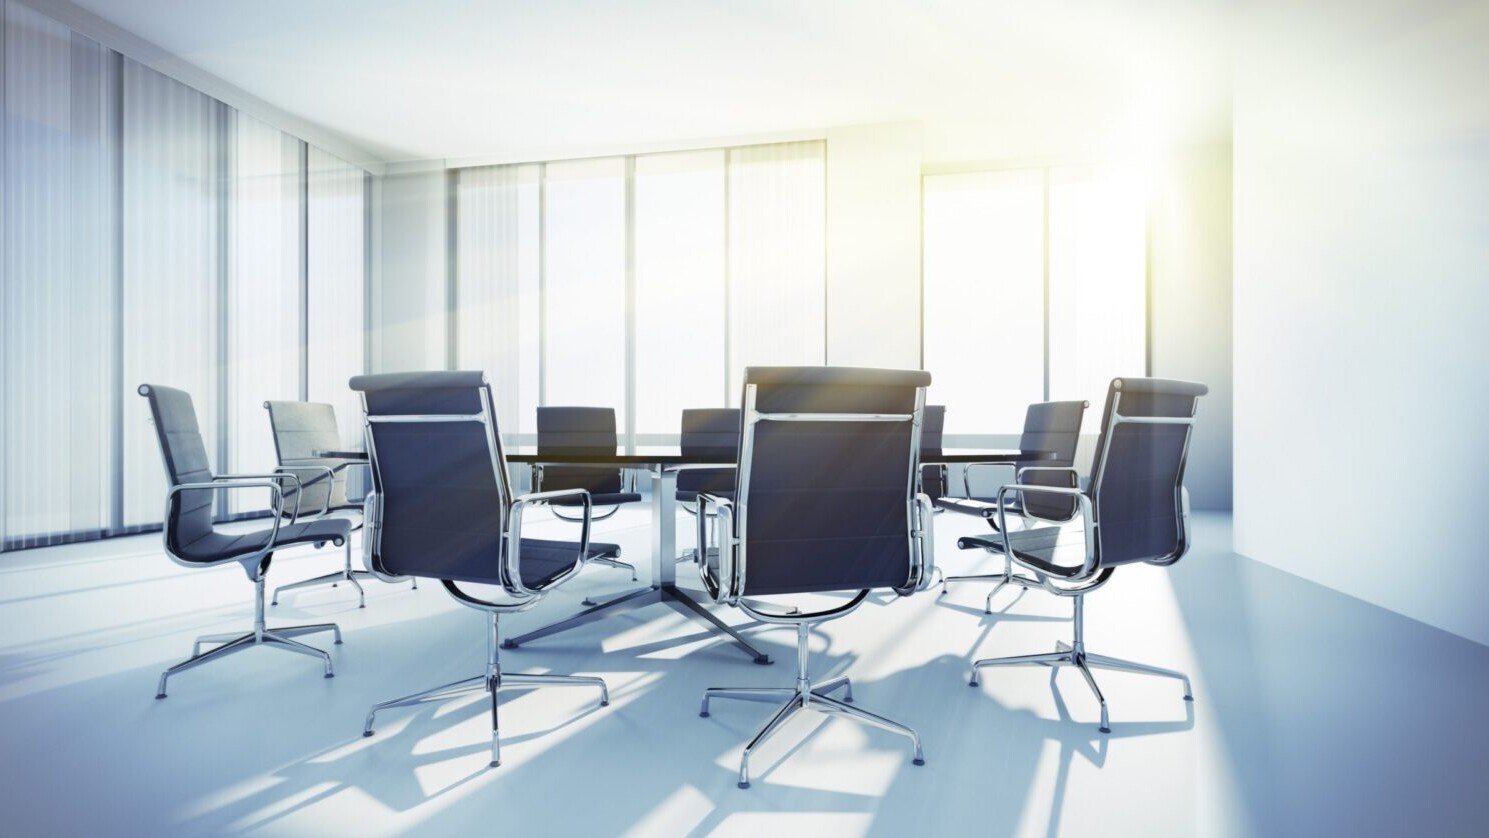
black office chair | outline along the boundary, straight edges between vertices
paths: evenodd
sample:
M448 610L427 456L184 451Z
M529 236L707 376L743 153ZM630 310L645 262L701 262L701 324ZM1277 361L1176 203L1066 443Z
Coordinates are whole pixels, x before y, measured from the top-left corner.
M719 463L736 463L740 428L740 410L736 408L683 409L681 416L680 451L685 455L711 459ZM735 480L734 467L693 466L685 465L678 468L676 494L680 507L690 514L697 514L696 502L699 493L704 492L731 499ZM695 549L678 554L677 561L695 560L698 554Z
M798 668L795 688L709 688L704 694L699 715L708 717L711 699L787 700L743 750L738 785L748 789L750 754L798 711L812 709L870 724L912 739L914 764L924 764L920 738L912 729L854 706L847 676L813 686L806 671L810 626L852 613L873 590L888 588L904 596L926 586L932 565L931 504L914 490L925 389L931 379L927 372L827 367L753 367L746 370L739 468L734 501L706 493L699 494L700 510L718 514L717 551L699 565L704 584L715 602L738 606L757 620L797 627ZM764 595L854 591L851 600L820 611L774 611L756 599ZM704 517L698 523L700 543L706 538ZM843 701L828 695L844 689Z
M594 407L549 406L537 408L537 455L583 456L587 455L614 456L617 445L615 413L612 408ZM593 520L604 520L614 515L622 504L641 501L641 494L625 490L622 470L582 465L558 465L537 463L532 466L533 491L542 492L566 489L584 489L594 506L613 506L609 510L593 516ZM561 497L549 506L555 516L569 520L577 520L561 511L579 504L576 500ZM602 557L597 563L628 570L634 582L637 578L634 565Z
M283 516L286 485L298 499L298 479L292 474L214 475L210 470L192 399L184 390L143 383L137 390L148 401L168 481L163 529L165 551L172 560L185 567L210 567L238 561L256 588L254 627L250 633L206 635L196 639L192 657L165 670L159 680L156 699L165 699L168 677L258 644L322 658L325 678L333 677L332 661L326 652L291 639L314 632L332 631L337 644L342 643L340 628L331 623L269 629L266 625L264 603L265 577L275 550L295 545L332 543L350 553L350 524L346 519L330 518L286 523ZM266 488L271 498L269 527L260 529L223 531L215 527L212 509L219 491ZM202 652L202 644L215 644L215 648Z
M1101 705L1101 733L1110 733L1107 704L1091 672L1092 667L1158 675L1183 681L1185 701L1193 701L1189 677L1183 673L1086 652L1083 634L1083 596L1105 584L1117 566L1139 562L1166 566L1183 558L1189 547L1189 504L1182 482L1198 399L1209 390L1204 384L1160 379L1124 378L1112 380L1103 414L1088 491L1067 487L1011 484L1001 487L995 501L1000 503L1012 494L1024 497L1026 508L1035 495L1075 503L1082 528L1053 526L1009 532L1004 508L997 512L998 533L959 538L958 547L1002 553L1035 574L1039 585L1055 595L1074 597L1073 643L1057 643L1055 652L974 661L970 685L977 686L979 668L1029 664L1077 667Z
M996 531L1000 505L995 497L973 497L970 477L974 469L990 467L1011 468L1013 481L1035 485L1078 487L1079 477L1073 465L1084 415L1089 403L1083 400L1036 403L1028 406L1019 445L1021 451L1045 451L1053 453L1053 458L1005 463L970 463L964 470L964 498L944 497L934 500L939 509L981 517ZM1076 505L1064 496L1036 497L1012 499L1005 503L1005 510L1027 521L1062 523L1070 521L1076 515ZM1002 573L948 576L942 579L941 595L945 594L950 581L997 581L985 600L985 613L992 614L991 600L1004 587L1011 584L1026 588L1039 585L1035 579L1013 573L1011 561L1005 555Z
M938 461L943 451L943 435L946 405L926 405L924 409L924 419L921 432L921 492L927 495L935 505L948 491L947 466ZM938 506L935 511L942 511Z
M287 401L266 401L262 404L268 412L279 466L275 472L294 474L299 480L300 490L297 496L300 519L345 513L354 532L362 527L362 502L348 499L348 479L355 467L366 466L366 461L322 456L323 451L342 449L340 434L333 406L326 403ZM371 572L364 569L353 569L349 550L343 570L298 582L280 586L273 590L270 605L277 605L279 595L284 591L349 582L357 589L360 607L365 607L365 593L359 580L375 578Z
M601 678L552 675L513 675L502 672L499 662L499 616L531 609L547 593L573 577L589 560L620 556L617 544L590 543L591 508L587 493L580 488L513 496L489 386L480 372L439 371L356 376L349 385L363 396L374 488L365 505L373 571L389 577L420 576L438 579L457 602L489 614L486 669L484 674L372 706L366 717L363 736L373 736L374 715L383 710L441 700L476 690L490 692L492 717L491 768L500 765L498 691L554 686L594 686L601 691L601 707L608 704L608 689ZM569 498L581 512L578 542L522 538L523 511L529 506L546 504ZM484 598L464 587L471 584L501 587L500 601Z

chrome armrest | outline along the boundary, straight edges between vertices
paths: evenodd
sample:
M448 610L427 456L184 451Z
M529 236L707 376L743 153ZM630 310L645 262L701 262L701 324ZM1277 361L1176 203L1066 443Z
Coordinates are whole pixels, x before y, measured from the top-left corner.
M1043 485L1025 483L1024 477L1031 473L1043 473L1056 472L1068 474L1070 478L1070 488L1079 490L1080 484L1079 471L1073 467L1032 466L1018 469L1015 476L1015 482L1021 485ZM1068 523L1071 519L1046 518L1029 512L1026 504L1020 503L1020 512L1025 521L1031 520L1054 524L1061 524ZM1066 488L1065 487L1051 487L1046 488Z
M985 467L993 467L1014 468L1014 463L998 462L974 462L964 464L963 480L964 488L964 497L970 498L973 497L970 488L970 479L971 473L974 468Z
M298 476L291 473L281 473L277 470L273 473L225 474L213 476L214 481L237 480L248 479L253 480L288 480L294 482L293 491L295 504L291 519L293 524L300 511L300 499L303 486ZM282 513L282 493L281 495L280 509L274 514L278 515ZM281 486L281 494L284 488Z
M522 514L528 505L546 505L556 498L578 496L582 497L583 505L580 546L574 565L567 571L549 583L549 587L560 584L581 570L588 560L588 552L592 513L592 505L590 494L586 489L570 489L528 493L518 496L509 507L505 574L508 588L520 596L537 597L543 592L525 588L520 571Z
M1023 479L1024 475L1034 472L1063 472L1071 474L1074 483L1078 486L1079 474L1077 469L1073 467L1032 466L1017 469L1016 474L1016 482L1023 483Z
M325 482L334 483L335 470L331 467L320 465L282 465L275 469L275 474L282 474L294 476L299 484L294 494L296 503L294 512L291 517L292 524L296 521L300 512L301 497L305 488ZM312 514L317 515L324 515L328 513L332 492L328 487L321 510ZM297 472L310 472L314 475L308 479L302 480Z
M736 551L739 542L735 535L734 520L734 505L728 500L715 495L699 492L698 497L697 542L700 553L699 573L713 602L720 603L737 604L739 590ZM707 553L710 546L717 549L719 560L717 578L710 581ZM715 542L711 544L708 537L707 512L709 506L714 507L716 520L715 533Z
M244 557L240 556L205 562L181 560L171 549L169 538L171 514L177 495L182 492L199 490L222 491L251 488L267 488L271 494L272 523L267 540L250 555L261 555L272 549L276 542L282 516L283 490L273 475L220 475L207 482L188 483L171 486L167 491L163 521L163 541L167 554L178 563L193 566L214 565L232 561L242 561Z
M933 525L934 519L934 506L928 495L922 492L917 494L913 505L914 513L912 536L912 591L924 591L929 587L935 574Z
M1063 495L1075 498L1082 519L1085 553L1080 573L1075 582L1086 579L1099 569L1095 547L1095 532L1096 526L1089 496L1077 488L1052 487L1020 484L1006 484L1000 488L996 498L999 529L1005 556L1043 577L1044 571L1020 560L1009 545L1004 498L1009 493L1035 493Z
M704 470L737 469L737 463L717 463L713 464L703 463L691 463L685 464L667 465L664 470L670 472L678 472L696 470Z

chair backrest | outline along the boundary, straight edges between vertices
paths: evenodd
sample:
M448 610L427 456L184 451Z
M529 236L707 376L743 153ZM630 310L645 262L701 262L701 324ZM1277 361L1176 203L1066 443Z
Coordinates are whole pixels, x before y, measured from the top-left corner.
M1192 382L1144 378L1119 378L1110 382L1088 488L1098 526L1097 546L1103 567L1141 561L1167 565L1181 558L1188 548L1186 511L1183 500L1183 479L1198 398L1209 392L1206 385Z
M906 587L913 582L912 509L925 390L931 375L923 371L827 367L752 367L745 370L744 411L736 501L736 535L741 536L742 595Z
M383 573L502 584L503 533L511 493L501 439L489 387L480 371L438 371L355 376L349 387L362 394L368 450L379 512L368 524L374 566Z
M734 463L737 459L741 419L741 411L737 408L705 408L701 409L683 409L681 419L680 449L682 454L703 458L722 463ZM728 493L733 491L735 483L735 468L717 469L687 469L678 473L676 489L680 492Z
M183 390L152 384L140 384L137 392L148 400L169 486L213 481L214 476L209 466L206 448L200 430L191 396ZM213 531L213 505L216 493L205 489L180 491L167 511L164 524L168 548L176 556L187 556L189 546Z
M1019 461L1015 468L1038 467L1055 467L1068 468L1073 466L1084 415L1089 403L1082 400L1035 403L1028 406L1019 445L1021 450L1054 452L1054 459ZM1054 496L1030 493L1023 498L1022 505L1026 511L1041 518L1060 521L1072 518L1076 512L1075 502ZM1076 484L1071 475L1052 475L1035 473L1026 479L1027 483L1075 488Z
M939 499L945 495L944 465L936 462L943 454L943 435L946 405L925 405L921 427L920 450L921 460L932 464L922 466L921 490L933 500Z
M311 465L336 466L345 461L321 456L317 452L343 448L333 405L326 403L287 401L266 401L263 406L268 410L279 466ZM333 509L354 507L347 497L346 484L348 469L340 469L329 484L323 480L308 487L300 501L301 512L315 511L326 505Z
M537 407L537 455L590 455L613 456L617 449L615 409L606 407L562 406ZM619 469L564 465L545 467L542 487L544 491L574 488L582 488L594 494L618 493L622 490L621 473Z

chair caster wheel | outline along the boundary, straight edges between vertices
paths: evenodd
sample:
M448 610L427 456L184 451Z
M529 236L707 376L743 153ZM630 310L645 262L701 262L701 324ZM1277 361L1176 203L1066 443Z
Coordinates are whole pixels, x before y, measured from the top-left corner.
M320 542L314 542L314 549L319 549L323 547L325 543L324 541Z
M331 582L331 587L336 588L334 587L338 587L339 583L333 582L332 584Z
M362 735L365 738L374 736L374 731L370 730L365 730Z
M333 673L329 672L324 674L323 678L326 679L330 679L335 677Z
M737 782L737 787L741 789L749 789L752 785L748 782Z
M361 603L360 605L359 603L359 609L365 609L365 603Z
M711 714L707 711L702 711L698 714L700 718L708 718ZM156 696L159 698L165 696Z
M608 700L602 700L599 706L602 707L608 707L610 703Z
M343 645L343 640L339 639L338 639L334 641L334 645Z
M276 606L278 605L277 600L272 600L270 604L272 606Z
M166 693L160 693L155 696L156 700L166 699L167 695Z
M770 665L772 662L768 655L762 655L753 659L753 662L758 665Z
M968 681L968 686L974 688L979 686L979 682L975 680Z
M510 639L502 641L502 648L509 649L513 649L518 648L519 644Z
M1192 695L1185 695L1182 699L1186 701L1192 702L1195 700L1194 699Z
M922 766L926 764L924 758L916 758L912 760L913 765Z
M1109 727L1100 727L1098 732L1105 734L1109 734L1111 731Z
M492 761L488 764L488 768L496 768L500 766L500 761Z

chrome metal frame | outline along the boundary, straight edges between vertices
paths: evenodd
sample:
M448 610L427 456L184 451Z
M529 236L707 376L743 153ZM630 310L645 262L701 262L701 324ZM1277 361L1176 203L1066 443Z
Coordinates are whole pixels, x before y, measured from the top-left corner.
M1100 560L1099 504L1093 508L1092 497L1099 497L1099 483L1090 488L1090 494L1077 489L1019 484L1001 486L998 495L998 515L1004 555L1035 573L1039 585L1054 595L1072 597L1074 601L1072 643L1057 642L1055 652L976 660L972 663L969 687L979 686L978 672L982 667L1036 665L1051 667L1072 666L1078 669L1100 705L1100 733L1111 733L1107 703L1091 671L1096 668L1161 676L1180 680L1184 688L1184 701L1194 701L1190 678L1183 672L1087 652L1084 640L1084 595L1106 584L1115 568L1102 566ZM1043 571L1020 560L1014 553L1008 541L1004 497L1009 494L1026 492L1067 495L1077 499L1078 512L1083 524L1085 545L1083 563L1073 575L1056 583ZM1175 491L1177 535L1173 553L1144 560L1148 563L1165 566L1179 561L1189 550L1188 530L1189 504L1187 492L1179 482ZM1162 424L1194 426L1193 415L1186 417L1128 417L1120 414L1122 394L1119 379L1113 385L1117 392L1109 421L1102 432L1110 441L1114 429L1121 424ZM1179 464L1179 474L1183 473L1192 437L1191 431L1186 436ZM1103 447L1101 460L1095 471L1104 480L1110 444Z
M591 560L595 563L628 571L633 582L638 581L637 570L633 564L616 559L600 558ZM544 464L534 462L531 466L531 474L533 486L535 493L541 491ZM559 511L560 507L555 505L549 505L549 511L558 519L571 522L578 522L582 519L563 514ZM621 506L617 504L604 513L594 516L591 520L598 521L605 520L615 515ZM581 603L587 606L595 604L587 598ZM625 488L625 480L623 479L622 488ZM626 470L621 470L624 476Z
M320 510L307 514L316 517L329 516L336 472L356 467L370 467L370 462L345 461L333 467L317 464L298 464L281 462L275 473L293 476L298 484L295 494L296 510L290 517L291 524L297 522L300 516L299 503L305 489L323 480L330 484ZM282 592L326 585L337 587L341 581L349 582L357 591L359 599L359 608L365 608L365 590L358 580L371 579L392 582L403 582L404 578L384 578L365 569L353 569L351 551L348 546L345 562L341 570L293 583L276 587L272 593L270 605L277 606L279 597ZM324 472L305 481L301 481L296 471ZM411 588L417 590L417 580L413 578ZM270 403L266 401L263 406L268 409ZM353 531L362 525L354 524Z
M377 455L372 423L476 421L482 423L499 496L496 514L507 545L499 573L508 602L494 602L471 596L450 580L440 580L449 594L460 603L489 615L486 671L482 674L374 705L367 712L362 736L373 736L375 716L379 711L449 699L475 691L489 692L492 723L490 768L500 766L500 749L498 696L501 689L525 689L546 686L595 686L601 690L600 707L609 705L608 687L600 677L544 674L530 675L510 675L502 673L499 657L499 618L502 614L522 612L534 607L549 589L565 583L587 564L592 516L589 493L582 489L557 490L513 496L505 467L506 460L489 392L484 385L480 388L481 412L466 416L437 415L367 416L365 392L363 400L368 456L376 474ZM540 590L528 589L521 577L521 535L523 512L530 505L547 505L559 497L580 497L582 502L581 533L575 564ZM363 537L369 544L369 568L380 578L395 578L377 565L382 531L380 494L374 490L365 508L370 514Z
M708 718L712 699L728 699L761 702L785 701L743 749L737 784L740 789L750 788L749 763L751 754L796 714L807 709L858 721L911 739L914 765L925 763L920 737L912 728L853 705L851 681L844 675L814 686L807 672L808 642L811 625L850 614L864 602L870 591L860 589L848 603L825 611L810 613L770 611L743 596L746 576L746 524L755 426L761 421L912 422L909 466L905 485L912 491L918 490L919 436L924 404L925 388L917 388L916 405L912 414L760 414L756 409L756 385L746 384L744 399L744 422L739 459L738 493L735 502L700 492L697 523L700 552L699 573L714 602L735 605L755 619L768 624L793 625L797 628L797 675L795 687L706 688L698 715ZM903 596L927 587L934 567L931 525L934 517L930 498L918 491L907 505L910 560L905 587L895 589ZM717 577L711 575L707 563L701 560L705 544L720 557ZM714 506L717 525L713 539L707 535L707 509ZM829 695L839 689L846 690L842 701Z
M162 537L166 553L175 563L190 567L214 566L230 562L239 562L255 586L255 616L253 630L245 634L212 634L198 637L194 643L192 657L166 669L159 678L156 700L167 698L166 686L170 676L257 645L281 649L323 659L325 679L335 677L329 653L291 639L304 634L333 631L336 645L342 644L341 631L335 623L283 627L271 630L265 624L264 599L266 560L273 553L282 515L283 497L279 479L299 480L292 475L221 475L208 482L176 484L167 491ZM171 515L177 495L183 491L198 490L224 491L243 488L268 488L271 493L272 526L267 540L252 554L206 562L192 561L180 557L172 550L170 538ZM202 644L217 644L215 648L202 652ZM351 554L348 538L341 545Z
M947 595L949 582L992 581L998 582L985 597L984 613L992 615L992 599L1006 586L1015 585L1024 589L1040 587L1042 583L1038 579L1014 573L1011 556L1003 552L1004 566L1002 573L947 576L942 578L940 595ZM1061 519L1049 519L1031 513L1020 503L1015 509L1022 527L1027 529L1033 521L1054 524L1068 523L1073 517ZM1037 466L1017 469L1015 473L1015 481L1022 485L1024 476L1032 472L1069 472L1078 486L1078 471L1073 467L1051 467ZM1007 526L1005 513L1009 507L1002 499L1002 486L994 508L999 517L999 526ZM967 466L1011 466L1006 463L972 463ZM970 484L964 471L964 486L970 498Z

